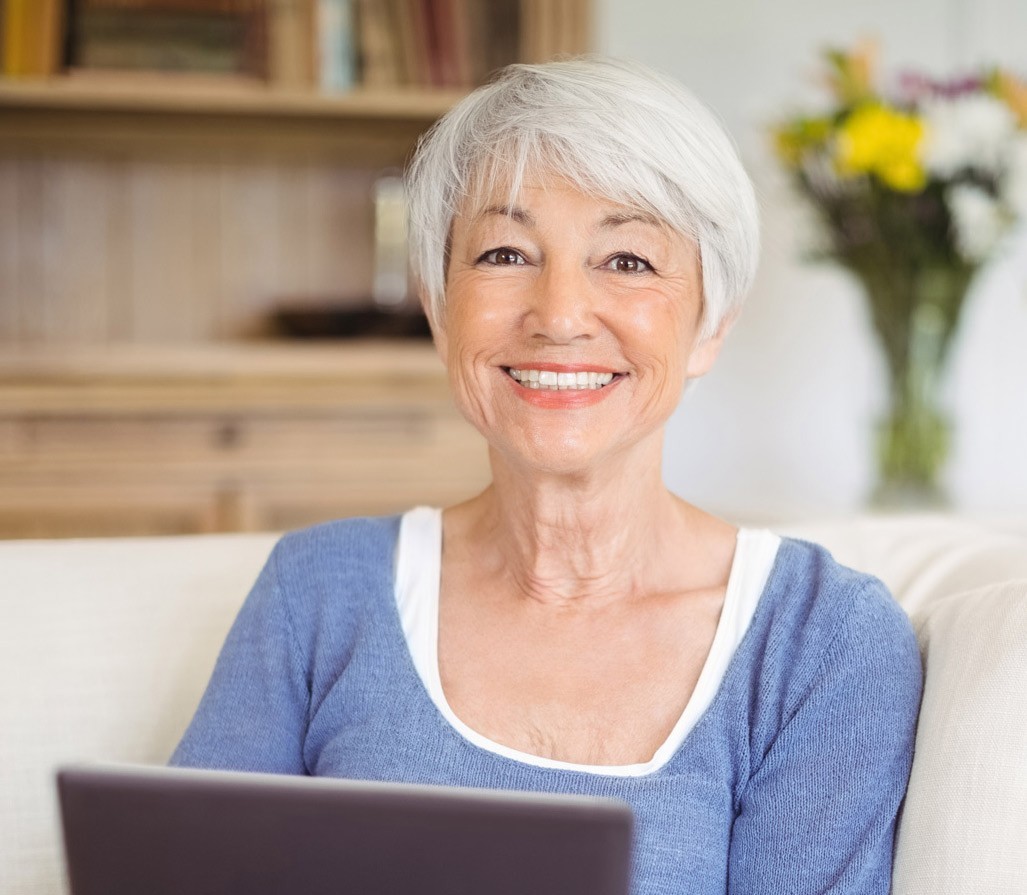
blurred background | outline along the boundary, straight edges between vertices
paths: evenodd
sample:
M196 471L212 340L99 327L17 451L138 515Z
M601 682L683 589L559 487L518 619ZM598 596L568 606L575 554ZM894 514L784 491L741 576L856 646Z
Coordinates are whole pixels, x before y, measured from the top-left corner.
M762 200L764 246L760 273L745 311L713 373L687 397L671 426L665 470L672 487L703 505L719 506L729 513L775 517L849 513L864 507L875 480L873 429L885 408L886 368L873 336L859 283L834 266L802 262L813 240L813 224L793 194L772 151L769 129L782 115L823 99L823 72L817 57L825 47L849 47L867 36L878 41L882 81L912 69L943 80L998 65L1027 76L1027 5L1019 0L870 0L856 4L832 0L780 0L772 4L733 0L705 3L598 0L598 46L605 52L643 59L676 75L717 111L737 141ZM1021 231L978 275L967 299L941 392L953 425L952 451L942 475L952 509L986 515L1016 514L1027 504L1027 330L1027 235Z
M760 194L765 242L760 273L744 314L714 371L687 395L669 428L665 473L672 488L706 508L749 523L848 514L867 508L875 478L874 430L885 409L887 378L859 282L830 264L805 261L816 228L772 152L771 125L823 94L820 52L871 37L878 41L883 76L910 68L941 79L996 65L1027 75L1027 4L1015 0L947 0L688 3L664 0L0 0L0 538L289 528L333 516L456 501L488 481L483 447L449 403L444 377L406 293L402 205L395 178L417 137L461 95L503 63L592 50L642 60L677 76L715 109L733 135ZM1007 517L1027 508L1027 234L1021 229L978 271L966 303L942 386L942 403L952 425L952 448L941 473L947 507L954 512Z

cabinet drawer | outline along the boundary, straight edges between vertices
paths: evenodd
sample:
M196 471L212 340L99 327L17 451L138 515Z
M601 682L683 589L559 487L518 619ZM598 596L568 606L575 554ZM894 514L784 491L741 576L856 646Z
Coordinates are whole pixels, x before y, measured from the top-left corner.
M413 408L408 411L355 411L337 414L301 416L249 415L236 417L38 418L16 421L0 421L0 471L27 473L81 467L127 469L138 466L148 469L261 467L316 462L340 463L349 458L370 454L400 459L421 454L452 450L458 458L463 448L481 439L454 411L438 414Z
M0 422L0 538L132 535L241 530L283 530L344 516L390 513L418 504L447 505L469 497L487 484L489 477L486 443L456 412L360 412L342 415L151 418L120 419L74 418Z
M107 483L93 484L81 483L77 486L65 487L46 485L11 486L0 484L0 538L94 537L202 533L224 530L218 496L209 489L162 485L148 485L127 489Z

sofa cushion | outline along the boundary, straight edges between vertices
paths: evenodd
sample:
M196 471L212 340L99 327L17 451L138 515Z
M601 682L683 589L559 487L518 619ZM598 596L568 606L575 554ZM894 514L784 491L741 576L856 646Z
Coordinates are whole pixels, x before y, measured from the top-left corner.
M1009 579L1027 579L1027 539L1022 528L1009 526L1010 530L947 514L897 514L832 520L785 527L782 533L814 541L828 548L839 562L881 578L907 613L912 616L934 600Z
M231 621L275 541L274 534L41 543L0 542L0 764L0 891L49 895L61 892L60 851L52 772L57 763L92 759L164 763L194 710ZM990 687L989 676L980 677L963 647L945 647L950 636L960 642L972 634L951 623L932 634L933 601L939 599L940 622L959 609L945 601L948 594L1008 578L1027 578L1027 552L1023 540L994 533L961 519L894 517L805 525L788 533L826 544L840 561L880 576L918 621L930 644L929 662L943 654L968 656L959 687ZM920 758L937 771L929 786L942 786L946 757L935 755L929 704L935 689L931 667L911 799L919 798ZM911 807L903 823L899 865L905 875L922 859L920 819ZM983 744L967 743L956 754L960 772L985 772L991 759L986 740L996 734L994 725L980 736ZM983 748L981 767L966 768L970 748ZM910 885L899 895L935 895L935 890ZM1022 599L1009 622L1024 631ZM1013 885L991 891L1027 891L1027 882L1011 877ZM979 711L979 701L965 700L965 711ZM963 885L938 891L984 891ZM1002 623L989 617L984 622L1003 630ZM1016 735L1001 718L1006 737ZM994 840L1008 852L1008 838ZM1021 740L1017 755L1027 755ZM950 711L964 711L960 701Z
M58 764L82 760L164 763L191 717L229 626L274 543L274 536L246 535L145 539L0 543L0 675L0 718L4 719L0 743L0 892L52 895L63 891L53 770Z
M1027 579L1010 581L931 601L913 616L925 663L925 688L916 741L916 754L898 837L893 890L896 895L1020 895L1027 890L1027 661Z

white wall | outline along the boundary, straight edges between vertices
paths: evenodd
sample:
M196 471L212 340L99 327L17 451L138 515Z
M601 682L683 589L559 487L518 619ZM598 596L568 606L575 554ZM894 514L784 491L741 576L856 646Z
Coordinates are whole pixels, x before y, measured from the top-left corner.
M688 395L669 426L665 474L671 487L702 506L728 515L757 518L844 513L860 508L873 481L871 429L883 405L884 374L857 285L832 268L801 263L807 221L768 150L767 124L821 95L815 85L819 50L826 45L847 46L864 34L880 39L885 74L906 66L948 76L977 63L1003 63L1027 76L1027 2L1023 0L975 0L972 12L968 0L776 0L772 3L755 0L597 0L597 45L601 52L640 59L677 76L718 112L737 141L762 199L764 246L760 273L746 310L714 371ZM960 510L999 514L1027 510L1027 232L1010 260L983 272L972 295L952 358L948 407L956 422L954 453L946 474L953 505Z

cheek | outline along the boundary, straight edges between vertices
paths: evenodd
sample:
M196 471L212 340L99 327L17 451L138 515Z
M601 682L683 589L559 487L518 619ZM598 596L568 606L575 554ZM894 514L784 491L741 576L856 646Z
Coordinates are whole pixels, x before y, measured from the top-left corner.
M654 366L674 366L683 364L697 331L696 315L691 312L690 303L677 298L658 295L626 303L622 321L621 331L630 342L630 350L638 353L640 362L647 357Z
M451 384L463 402L476 400L474 396L487 386L496 355L503 343L501 322L497 318L497 313L477 296L454 289L451 303L447 304L446 325L446 338L448 346L447 364L449 368Z
M654 346L665 339L669 331L678 332L679 322L667 302L660 300L630 303L626 318L631 330L637 339Z
M515 291L514 287L496 289L496 282L490 282L487 289L479 284L461 282L459 286L451 290L446 309L446 327L450 344L455 352L462 353L467 350L475 352L488 346L498 349L514 330L516 315L512 310L514 304L511 299Z

